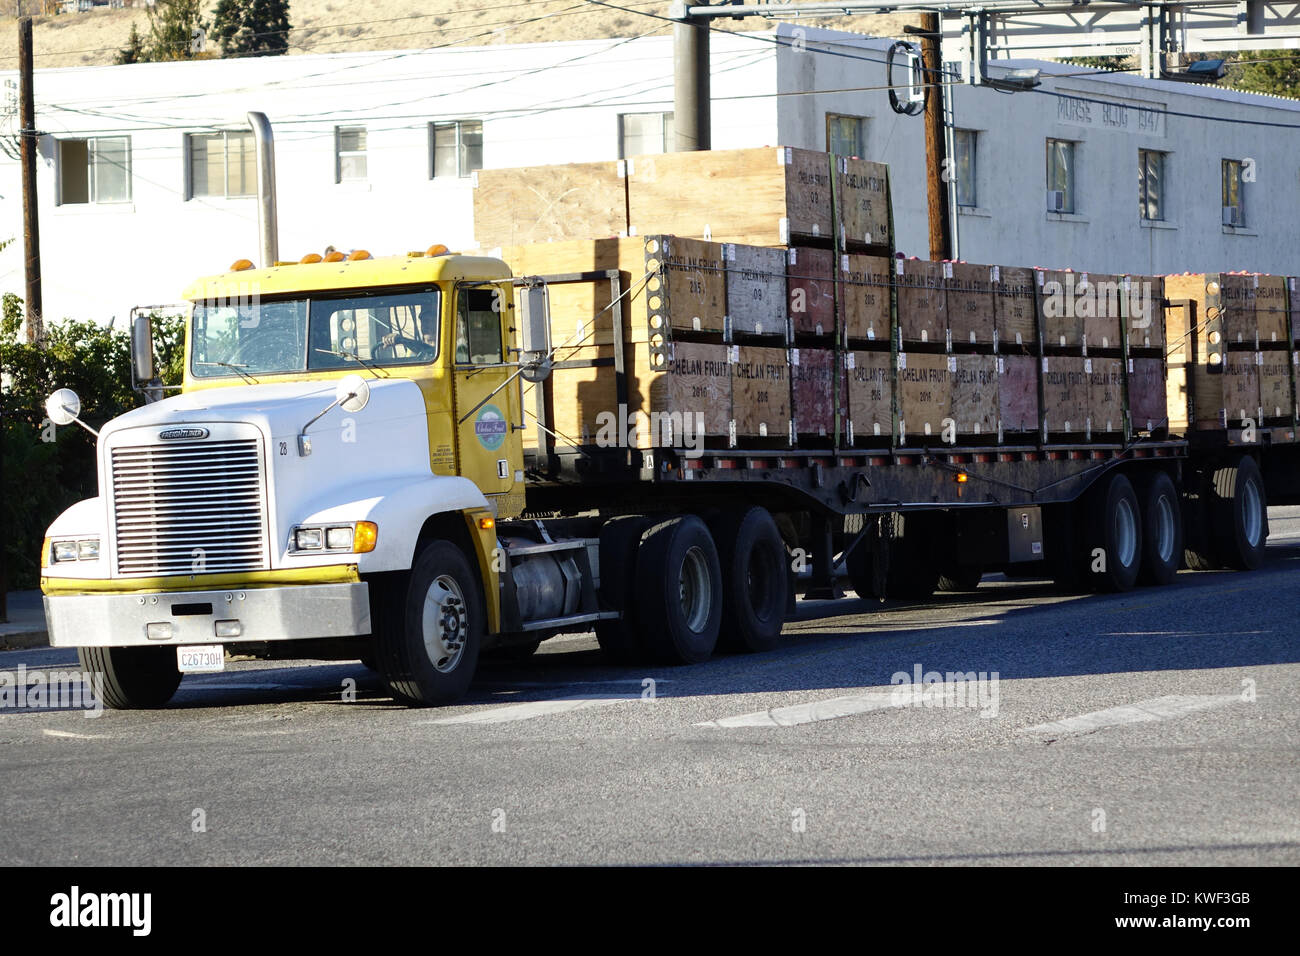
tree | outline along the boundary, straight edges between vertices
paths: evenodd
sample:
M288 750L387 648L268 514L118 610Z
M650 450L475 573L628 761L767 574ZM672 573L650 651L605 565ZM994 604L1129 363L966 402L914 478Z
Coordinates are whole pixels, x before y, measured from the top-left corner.
M144 62L146 58L146 52L144 39L139 32L137 26L133 21L127 42L127 46L119 50L115 58L115 64L122 65Z
M221 0L213 11L212 29L214 37L220 44L223 56L257 56L280 55L287 52L289 33L291 29L288 13L288 0Z
M150 26L150 38L144 50L146 60L151 62L181 60L198 58L204 51L206 47L204 25L201 17L200 0L156 0L155 4L147 9Z
M1253 92L1300 98L1300 61L1295 50L1261 50L1240 54L1245 63L1234 65L1230 71L1225 82L1236 89Z

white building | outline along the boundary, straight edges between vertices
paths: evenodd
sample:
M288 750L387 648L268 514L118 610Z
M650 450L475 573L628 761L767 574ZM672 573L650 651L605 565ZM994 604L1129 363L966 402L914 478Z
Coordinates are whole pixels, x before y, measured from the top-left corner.
M266 111L276 129L281 257L292 260L330 245L387 254L443 244L473 248L473 169L598 160L660 150L671 134L672 40L665 36L634 39L38 70L39 206L46 317L123 318L133 305L173 302L192 277L224 270L237 258L258 259L255 177L246 112ZM1043 63L1042 87L1013 95L958 85L950 87L956 137L959 254L964 260L1110 271L1154 272L1242 269L1293 274L1300 271L1300 101L1117 75L1084 75L1080 68ZM884 40L783 25L771 33L713 35L712 50L713 146L719 149L779 144L853 152L890 164L899 250L927 255L923 120L894 114L888 102ZM0 136L0 203L12 242L0 254L0 290L23 293L21 182L12 112Z

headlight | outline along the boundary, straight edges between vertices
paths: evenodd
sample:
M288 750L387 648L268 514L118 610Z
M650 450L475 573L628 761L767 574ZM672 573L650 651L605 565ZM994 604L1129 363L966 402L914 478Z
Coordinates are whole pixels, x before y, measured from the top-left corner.
M299 528L294 533L294 546L296 550L318 550L322 548L322 528Z
M87 539L82 539L77 542L78 560L97 560L99 557L99 548L100 544L98 538L91 538Z
M71 562L77 560L77 542L74 540L55 540L52 545L51 555L53 563Z
M326 547L331 550L352 550L353 530L349 525L344 527L329 527L326 532Z

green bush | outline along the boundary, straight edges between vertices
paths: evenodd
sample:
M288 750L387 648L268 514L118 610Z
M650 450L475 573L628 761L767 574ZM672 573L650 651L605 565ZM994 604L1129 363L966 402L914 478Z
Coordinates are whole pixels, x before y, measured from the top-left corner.
M49 422L44 411L45 398L57 388L70 387L81 397L83 421L95 428L143 402L131 389L129 332L82 320L47 325L44 342L32 345L21 338L22 302L16 295L6 293L0 307L0 367L3 371L0 448L4 460L2 501L5 558L9 588L29 588L39 584L39 551L45 530L57 515L78 500L98 495L94 437L76 424L58 428ZM155 318L155 340L161 375L165 384L179 384L183 361L183 319Z

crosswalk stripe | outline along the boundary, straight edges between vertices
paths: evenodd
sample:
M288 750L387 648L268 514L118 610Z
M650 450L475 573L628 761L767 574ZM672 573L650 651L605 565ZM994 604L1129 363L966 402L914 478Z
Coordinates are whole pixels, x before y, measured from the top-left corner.
M841 718L887 708L905 706L911 702L911 696L897 695L891 691L872 691L863 694L846 696L820 701L760 711L698 723L699 727L786 727L825 720Z
M641 699L640 694L615 694L611 695L583 695L538 701L526 702L481 710L475 710L468 713L422 722L441 725L456 724L496 724L520 721L614 704L618 702Z
M1171 695L1084 714L1021 729L1019 733L1051 733L1066 734L1086 732L1107 727L1175 718L1199 711L1224 707L1244 700L1239 694L1222 695Z

